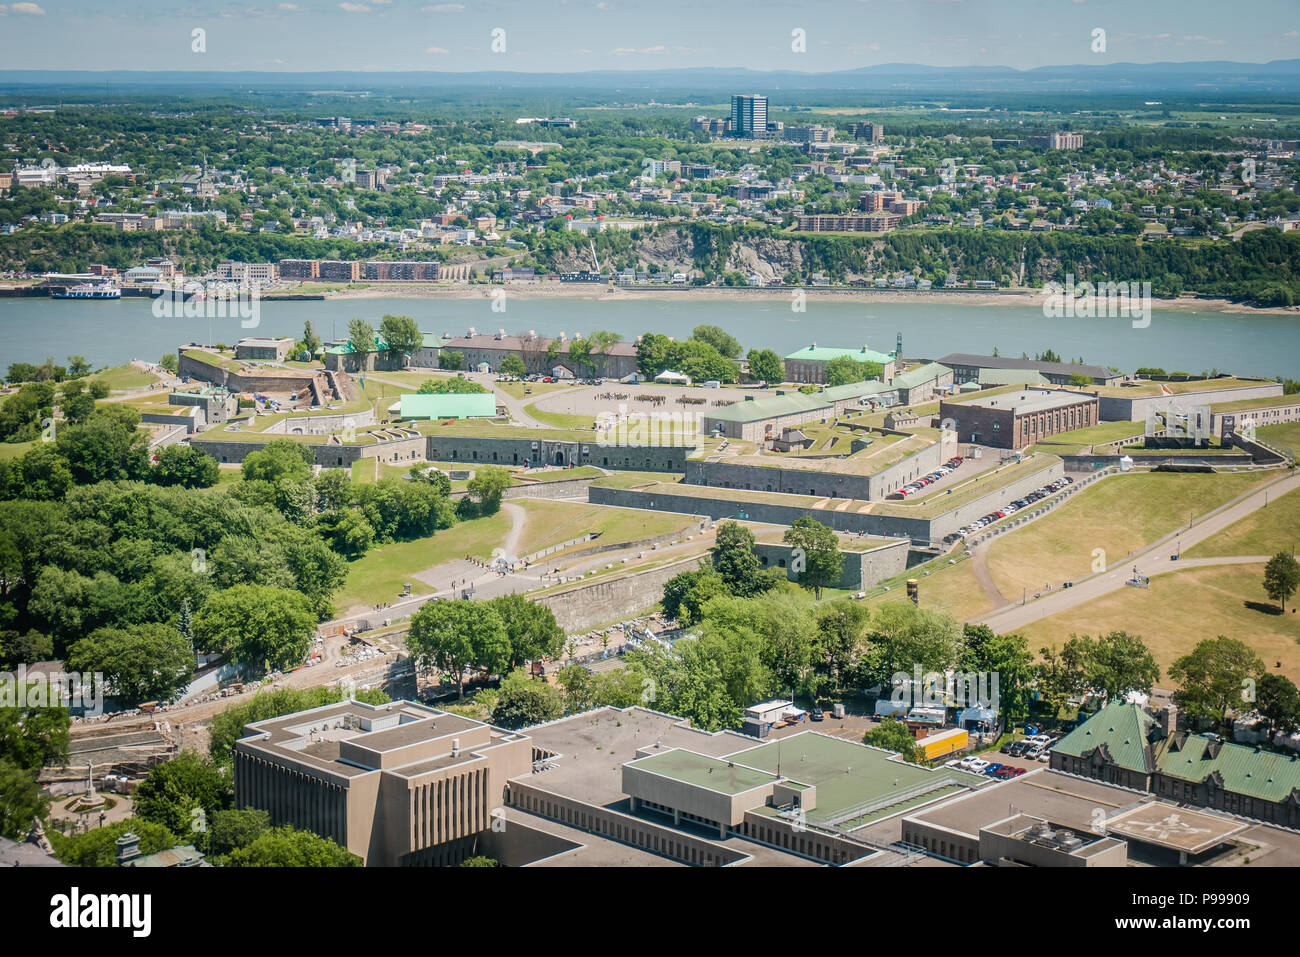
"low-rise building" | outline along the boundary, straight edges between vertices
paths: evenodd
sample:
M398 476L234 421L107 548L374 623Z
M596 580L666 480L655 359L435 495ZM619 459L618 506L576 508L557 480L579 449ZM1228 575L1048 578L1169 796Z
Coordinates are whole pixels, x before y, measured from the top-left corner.
M1027 389L963 402L941 401L939 413L942 422L949 423L961 440L1003 449L1022 449L1053 435L1095 425L1098 421L1099 402L1095 394L1048 389Z
M857 349L819 346L815 342L807 347L787 355L784 360L786 378L790 381L798 383L826 383L826 364L836 358L849 358L855 361L876 363L882 366L881 381L889 383L895 376L897 355L877 352L864 345Z

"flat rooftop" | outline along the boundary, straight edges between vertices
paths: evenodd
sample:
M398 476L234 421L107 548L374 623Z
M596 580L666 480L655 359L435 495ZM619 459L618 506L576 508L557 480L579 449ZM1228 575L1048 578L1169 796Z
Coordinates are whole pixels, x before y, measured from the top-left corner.
M728 755L727 759L763 772L778 773L792 781L817 786L817 808L806 813L809 824L830 823L850 829L861 827L883 815L896 814L914 800L928 801L969 788L984 788L990 779L949 768L929 769L903 762L895 753L809 730ZM760 814L776 809L761 808ZM898 795L897 803L889 800Z
M1180 807L1161 801L1154 801L1108 819L1106 825L1108 830L1123 837L1194 855L1208 850L1249 829L1249 823L1222 816Z
M639 759L633 766L638 769L690 785L730 795L740 794L780 780L778 775L750 768L726 759L712 757L681 749L675 749Z
M1002 410L1011 409L1017 415L1029 414L1052 410L1096 399L1094 394L1061 390L1030 389L983 399L976 399L962 404L968 407L985 408L993 408Z

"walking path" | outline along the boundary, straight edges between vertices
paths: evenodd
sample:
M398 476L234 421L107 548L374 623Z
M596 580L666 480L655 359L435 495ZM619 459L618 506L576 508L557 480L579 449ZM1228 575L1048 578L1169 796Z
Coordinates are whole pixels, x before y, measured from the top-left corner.
M1209 539L1283 495L1300 488L1300 474L1291 474L1280 478L1193 523L1168 534L1112 568L1076 582L1072 588L1058 590L1023 604L1004 606L975 619L998 633L1011 632L1030 623L1075 607L1125 587L1125 582L1132 578L1134 568L1146 578L1184 569L1221 565L1244 564L1268 561L1268 556L1234 556L1198 559L1175 558L1172 551L1188 548Z

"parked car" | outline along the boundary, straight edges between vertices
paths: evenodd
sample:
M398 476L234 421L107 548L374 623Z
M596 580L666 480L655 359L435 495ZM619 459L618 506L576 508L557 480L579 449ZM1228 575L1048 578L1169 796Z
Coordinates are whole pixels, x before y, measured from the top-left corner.
M825 717L825 713L821 708L817 707L810 710L809 715L811 720L815 722L823 721Z

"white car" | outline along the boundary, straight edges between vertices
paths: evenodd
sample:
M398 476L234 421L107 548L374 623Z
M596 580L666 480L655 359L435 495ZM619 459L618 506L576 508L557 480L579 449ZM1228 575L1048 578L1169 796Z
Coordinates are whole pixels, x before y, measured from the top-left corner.
M990 762L979 758L969 758L960 765L965 769L974 773L980 773L985 769L990 766Z

